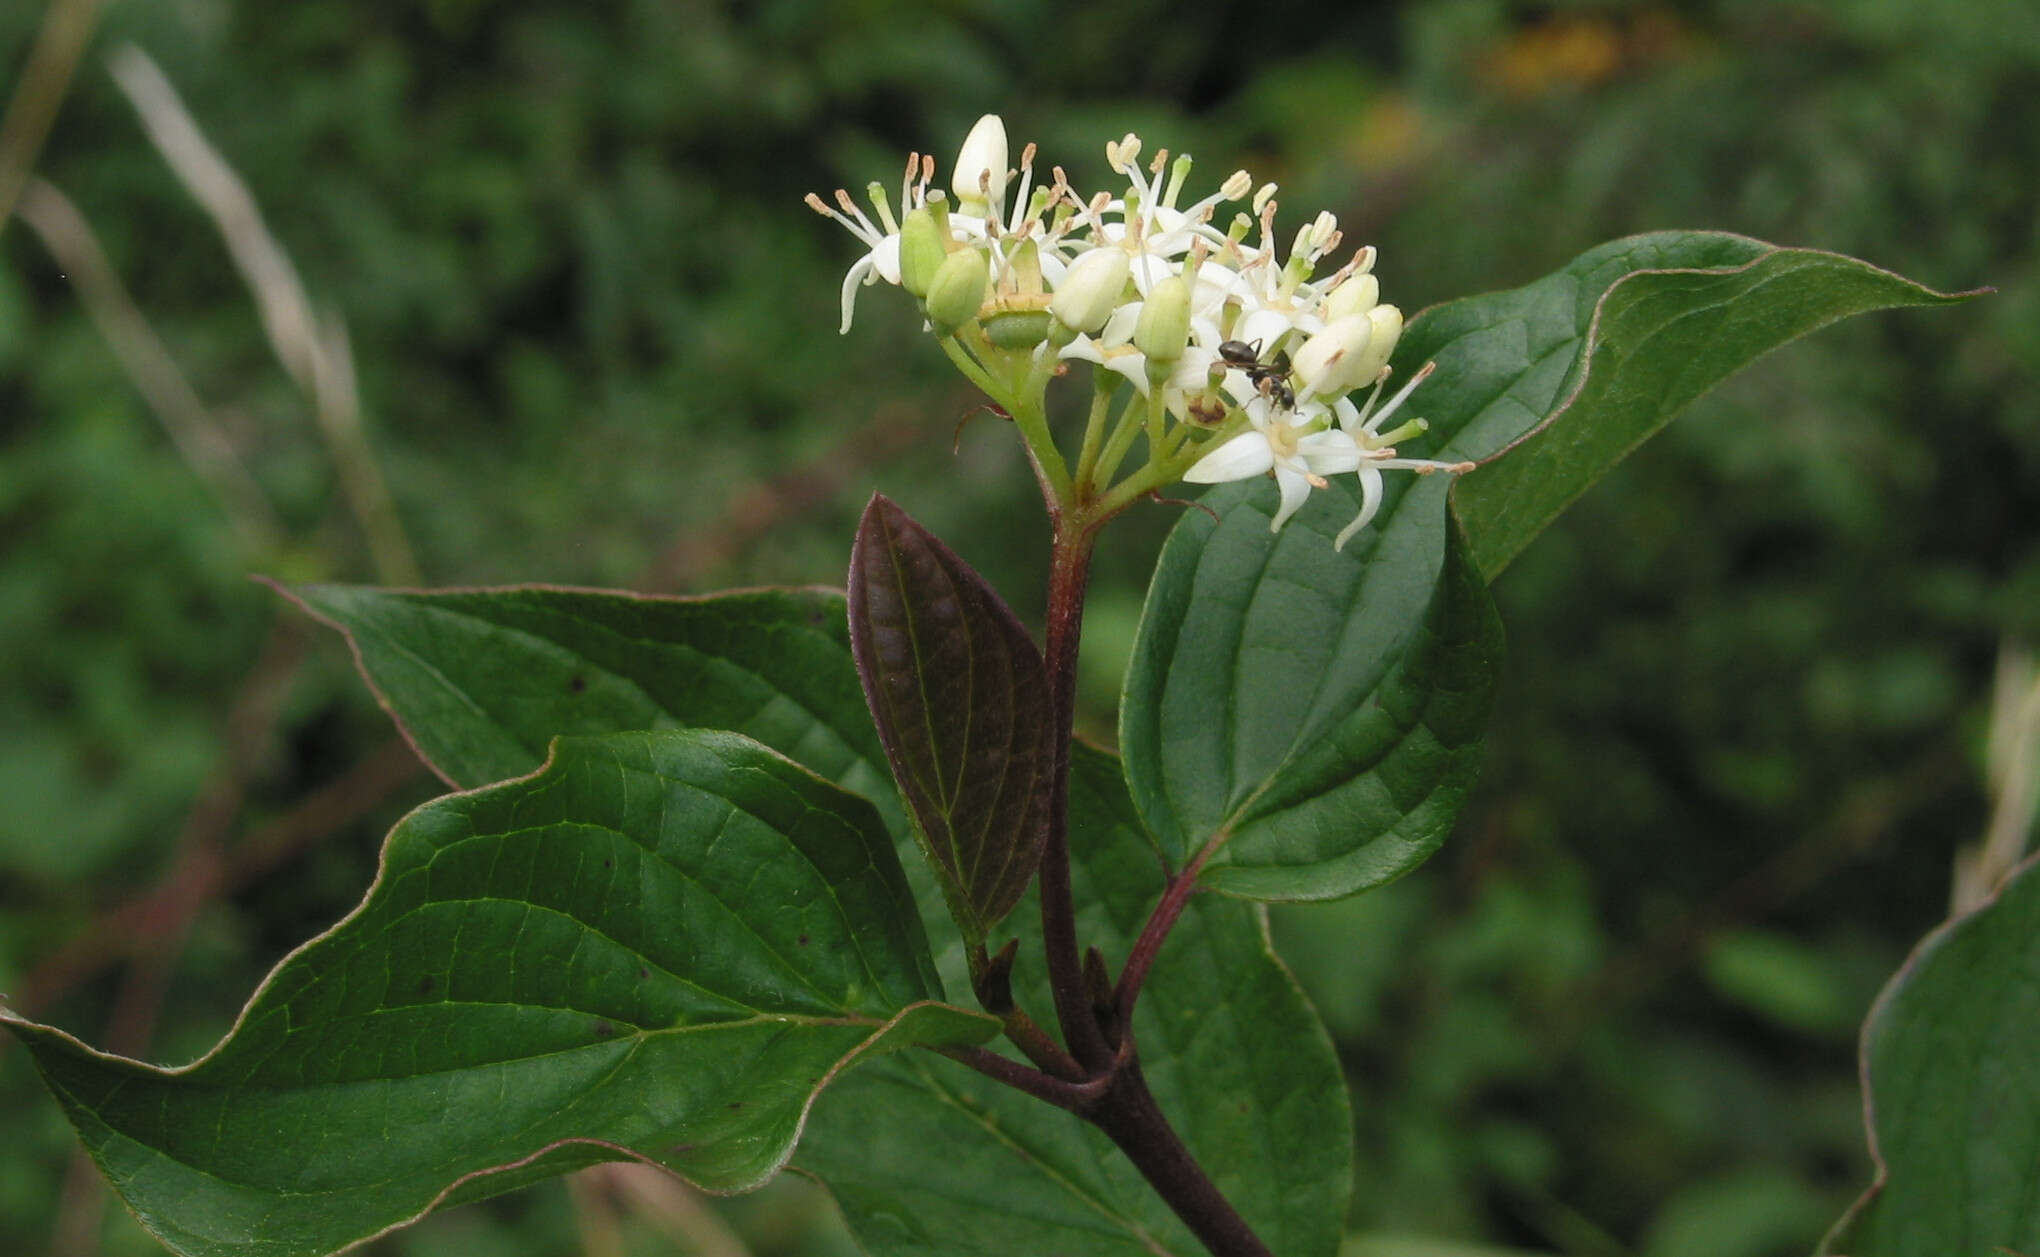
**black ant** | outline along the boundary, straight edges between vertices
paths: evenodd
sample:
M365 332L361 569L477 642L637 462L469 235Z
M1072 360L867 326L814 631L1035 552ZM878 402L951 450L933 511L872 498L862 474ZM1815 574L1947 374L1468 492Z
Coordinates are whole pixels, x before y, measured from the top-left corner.
M1286 380L1292 369L1287 353L1278 350L1270 361L1261 362L1261 341L1246 342L1228 339L1220 344L1217 351L1220 361L1228 367L1241 370L1260 392L1281 408L1294 409L1295 394Z

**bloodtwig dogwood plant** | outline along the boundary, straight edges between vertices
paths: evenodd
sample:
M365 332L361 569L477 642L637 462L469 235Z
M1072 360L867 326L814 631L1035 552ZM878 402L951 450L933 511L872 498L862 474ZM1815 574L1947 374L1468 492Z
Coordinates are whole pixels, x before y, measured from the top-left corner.
M1192 164L1126 137L1106 146L1109 184L1087 195L1027 147L1013 169L1002 123L988 116L969 134L944 192L931 158L910 157L899 192L809 200L864 244L842 287L845 327L860 289L883 280L906 291L941 349L1012 425L1040 482L1052 550L1043 645L966 561L882 495L863 514L844 592L782 588L680 600L547 588L418 592L318 586L288 594L349 637L365 676L428 762L459 791L416 809L390 834L377 880L356 912L279 964L216 1049L174 1070L100 1054L56 1029L8 1018L97 1162L144 1225L180 1254L330 1253L457 1202L604 1160L640 1158L714 1191L743 1191L791 1164L826 1183L873 1254L1330 1255L1338 1249L1351 1169L1345 1088L1328 1038L1268 944L1260 902L1349 896L1401 876L1438 848L1473 780L1503 644L1486 585L1572 499L1693 398L1767 349L1853 312L1955 300L1854 260L1718 234L1666 233L1611 242L1526 288L1449 303L1406 323L1328 213L1281 237L1274 189L1239 172L1192 200ZM1118 756L1071 738L1078 641L1093 547L1128 505L1184 481L1216 486L1181 517L1158 562L1121 701ZM1088 387L1081 427L1057 423L1051 394Z

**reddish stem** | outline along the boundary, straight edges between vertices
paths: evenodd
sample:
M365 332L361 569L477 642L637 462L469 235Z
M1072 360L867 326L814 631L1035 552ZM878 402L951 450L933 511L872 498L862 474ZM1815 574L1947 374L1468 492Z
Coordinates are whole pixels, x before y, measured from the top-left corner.
M1161 1112L1148 1089L1138 1064L1130 1061L1114 1075L1112 1087L1086 1116L1115 1143L1214 1257L1272 1257L1271 1252L1214 1185Z
M1186 867L1173 877L1133 945L1117 985L1114 1002L1119 1024L1130 1028L1134 1009L1141 988L1168 935L1197 888L1197 879L1205 860L1219 844L1215 838L1204 845Z
M1091 518L1081 509L1065 513L1045 485L1054 532L1044 651L1054 724L1054 743L1045 803L1045 832L1039 877L1045 957L1058 1021L1070 1051L1087 1071L1082 1081L1064 1081L981 1050L958 1057L974 1068L1084 1117L1104 1132L1215 1257L1272 1257L1268 1249L1215 1186L1159 1109L1144 1081L1126 1018L1143 977L1191 893L1207 847L1170 886L1135 946L1130 985L1124 973L1112 1007L1098 1009L1085 976L1075 929L1069 842L1069 779L1079 641L1092 546L1103 517ZM1100 1011L1119 1028L1116 1043L1100 1021Z
M1047 830L1043 844L1039 878L1045 957L1058 1020L1071 1053L1090 1070L1107 1069L1114 1054L1094 1015L1083 974L1075 930L1068 831L1068 791L1079 641L1094 532L1079 520L1074 529L1065 526L1069 517L1057 516L1047 606L1044 656L1049 684L1054 736L1045 810Z
M981 1047L962 1046L941 1049L942 1053L989 1077L1067 1111L1083 1115L1113 1083L1113 1077L1106 1075L1079 1082L1069 1081L1017 1062Z

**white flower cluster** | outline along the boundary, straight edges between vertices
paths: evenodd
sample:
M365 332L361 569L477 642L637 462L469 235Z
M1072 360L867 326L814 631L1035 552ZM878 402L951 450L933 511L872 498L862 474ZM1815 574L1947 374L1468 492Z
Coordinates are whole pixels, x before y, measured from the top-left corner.
M909 157L897 217L881 185L868 188L875 220L839 189L833 206L811 194L809 205L848 227L868 248L844 277L843 328L849 330L857 289L883 279L921 298L931 328L946 338L969 328L988 351L1084 360L1124 376L1147 403L1194 431L1183 480L1212 484L1272 473L1280 489L1277 529L1328 476L1357 473L1364 499L1359 515L1337 538L1340 547L1378 511L1385 470L1465 472L1473 464L1398 457L1394 443L1424 430L1422 419L1383 428L1432 368L1420 370L1385 400L1387 362L1403 330L1401 311L1380 301L1370 246L1321 279L1313 273L1341 240L1334 216L1323 212L1299 231L1283 257L1274 233L1275 189L1237 171L1207 198L1180 204L1191 160L1158 152L1143 166L1141 141L1132 134L1106 145L1106 157L1126 186L1086 197L1073 190L1059 166L1045 184L1036 181L1031 143L1011 171L1004 125L986 114L961 146L948 197L933 183L933 158ZM1216 220L1220 205L1246 202L1221 229Z

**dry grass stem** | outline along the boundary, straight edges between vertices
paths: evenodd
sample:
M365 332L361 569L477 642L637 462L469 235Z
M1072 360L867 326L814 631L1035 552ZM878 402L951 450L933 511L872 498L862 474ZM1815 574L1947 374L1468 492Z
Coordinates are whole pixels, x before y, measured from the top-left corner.
M353 366L345 331L337 315L323 318L314 311L294 265L269 228L244 182L204 135L165 75L143 51L124 44L109 58L111 72L139 116L150 139L191 196L213 220L235 266L254 297L266 335L285 372L312 401L317 426L333 461L347 503L366 539L379 581L414 586L421 580L416 561L363 428Z
M281 548L285 535L263 492L246 467L234 445L184 375L122 283L82 213L57 188L40 179L30 179L22 190L18 212L71 282L86 311L182 457L218 501L251 554L273 554Z

